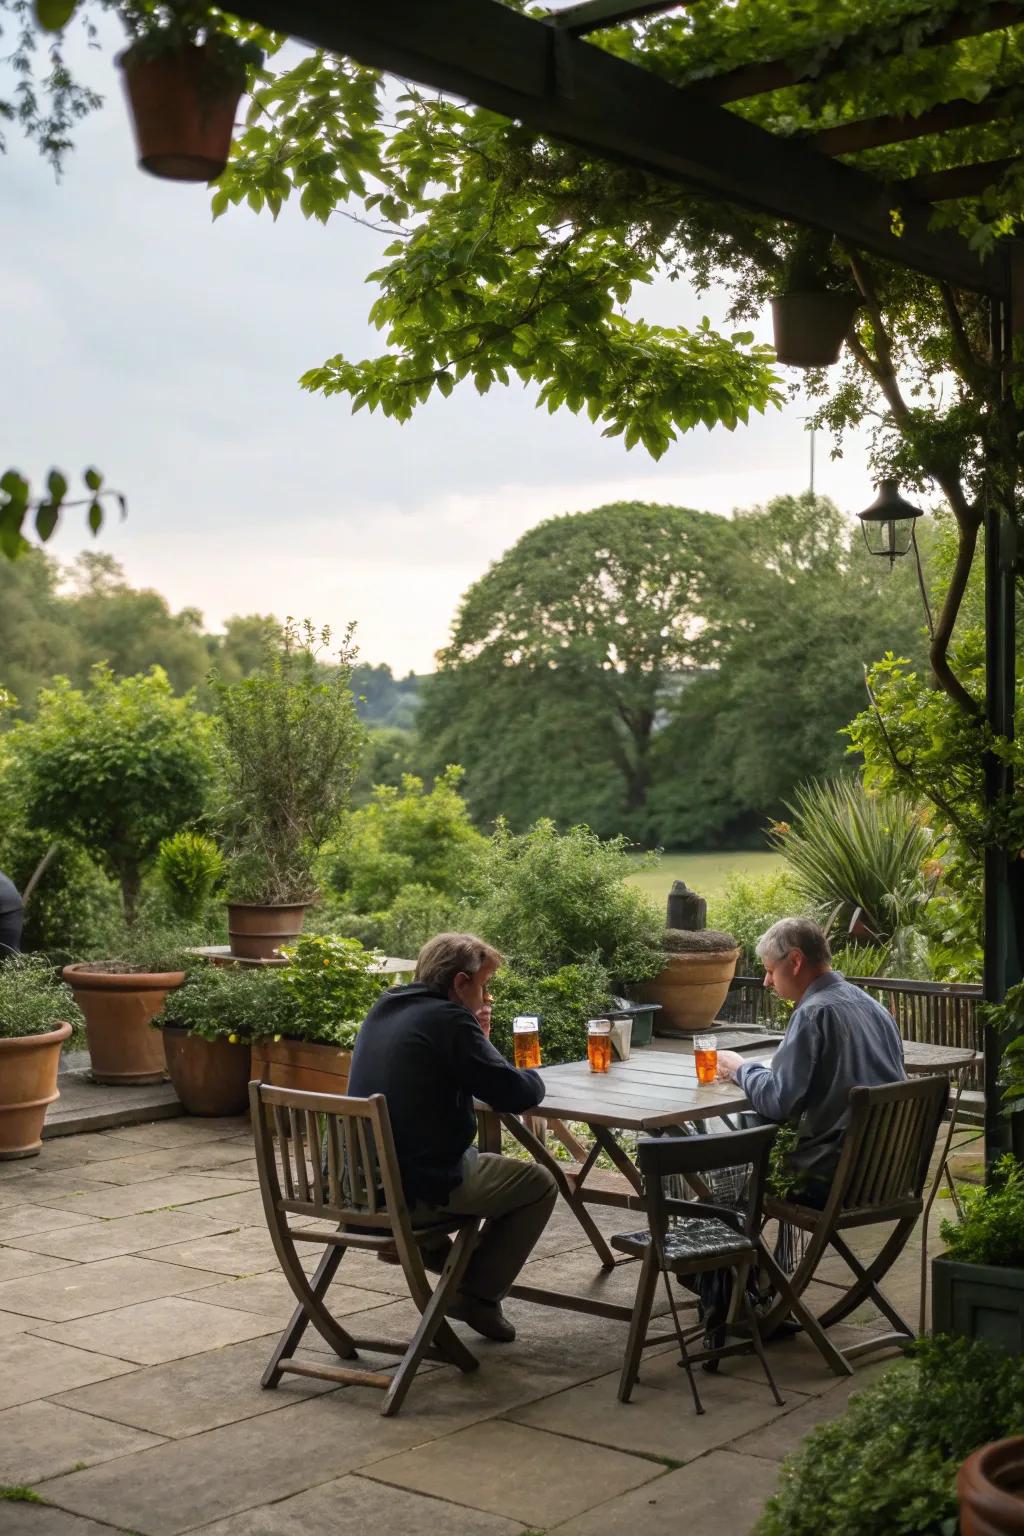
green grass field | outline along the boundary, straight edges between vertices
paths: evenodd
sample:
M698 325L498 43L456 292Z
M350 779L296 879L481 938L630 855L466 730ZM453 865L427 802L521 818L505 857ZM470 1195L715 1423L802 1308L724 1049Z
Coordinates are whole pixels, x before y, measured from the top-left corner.
M654 870L639 871L631 880L662 905L674 880L680 879L704 898L713 897L721 892L729 876L734 873L764 877L779 868L782 862L781 855L768 851L740 851L664 854Z

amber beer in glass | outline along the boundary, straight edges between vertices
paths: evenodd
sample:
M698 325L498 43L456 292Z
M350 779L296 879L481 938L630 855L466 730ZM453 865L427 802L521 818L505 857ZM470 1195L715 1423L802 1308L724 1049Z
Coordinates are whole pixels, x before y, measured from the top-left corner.
M514 1060L516 1067L520 1069L532 1069L541 1067L541 1055L539 1037L539 1016L518 1016L514 1018L513 1025Z
M714 1084L717 1077L717 1038L713 1035L697 1035L694 1041L694 1054L698 1084L704 1086Z
M611 1032L611 1022L605 1018L588 1021L588 1059L591 1072L604 1073L609 1071L612 1053Z

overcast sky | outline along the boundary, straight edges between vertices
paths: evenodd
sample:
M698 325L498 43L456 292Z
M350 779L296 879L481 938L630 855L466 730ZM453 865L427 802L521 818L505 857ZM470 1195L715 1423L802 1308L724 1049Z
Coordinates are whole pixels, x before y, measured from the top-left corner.
M36 480L54 463L71 472L95 462L129 499L129 519L105 526L96 544L120 560L133 584L158 587L174 607L196 606L214 629L236 612L288 613L339 627L354 618L364 660L388 662L396 671L429 670L465 588L524 532L544 517L626 498L670 502L723 513L808 486L808 442L799 405L731 432L698 428L655 463L566 412L550 416L516 386L478 397L471 384L426 405L404 426L300 391L299 373L339 351L358 358L380 351L380 337L365 321L374 290L363 279L379 261L382 238L338 216L324 229L287 205L278 222L238 209L212 224L206 187L157 181L138 170L111 47L84 56L84 73L107 100L104 109L79 126L63 182L9 129L7 158L0 160L6 235L0 250L5 365L0 370L0 468L12 463ZM856 444L834 465L820 436L816 487L853 513L873 498L865 457ZM664 323L692 323L720 308L668 283L643 299L645 316ZM88 541L73 513L51 547L70 560ZM757 333L771 339L767 314Z

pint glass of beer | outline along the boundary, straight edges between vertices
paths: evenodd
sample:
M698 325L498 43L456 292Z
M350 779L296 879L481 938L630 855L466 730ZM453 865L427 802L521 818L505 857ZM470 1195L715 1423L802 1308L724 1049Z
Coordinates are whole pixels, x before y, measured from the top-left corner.
M539 1029L540 1017L537 1015L515 1016L513 1024L514 1061L516 1067L520 1069L540 1068L541 1056L539 1038Z
M611 1038L611 1022L607 1019L593 1019L588 1022L588 1059L591 1072L605 1073L609 1071L612 1051Z
M717 1038L713 1035L697 1035L694 1040L694 1054L698 1084L704 1086L714 1084L717 1076Z

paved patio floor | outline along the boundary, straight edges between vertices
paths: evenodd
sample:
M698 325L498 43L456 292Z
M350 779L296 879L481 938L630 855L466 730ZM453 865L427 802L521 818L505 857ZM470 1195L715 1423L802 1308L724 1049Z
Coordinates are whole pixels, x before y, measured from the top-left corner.
M150 1536L365 1536L368 1531L416 1536L509 1536L529 1531L561 1536L649 1536L688 1528L707 1536L745 1536L775 1484L780 1462L814 1425L840 1412L851 1392L876 1377L885 1364L863 1365L851 1381L836 1381L804 1339L780 1342L770 1350L786 1406L776 1407L754 1361L736 1358L700 1380L708 1411L697 1419L671 1345L648 1359L630 1406L617 1404L615 1391L626 1326L521 1303L507 1304L521 1335L511 1347L471 1338L482 1367L469 1377L439 1365L421 1371L398 1418L380 1419L378 1391L287 1377L275 1393L261 1391L258 1376L292 1307L263 1223L249 1132L244 1122L179 1119L51 1140L36 1160L0 1164L0 1487L28 1489L44 1502L0 1502L3 1536L110 1536L111 1530ZM598 1280L594 1255L570 1212L557 1210L525 1278L631 1300L635 1266ZM332 1293L335 1309L351 1318L370 1311L390 1336L404 1336L414 1316L400 1271L365 1257L348 1256ZM886 1290L915 1317L918 1259L913 1247ZM633 1223L620 1212L599 1215L608 1232Z

